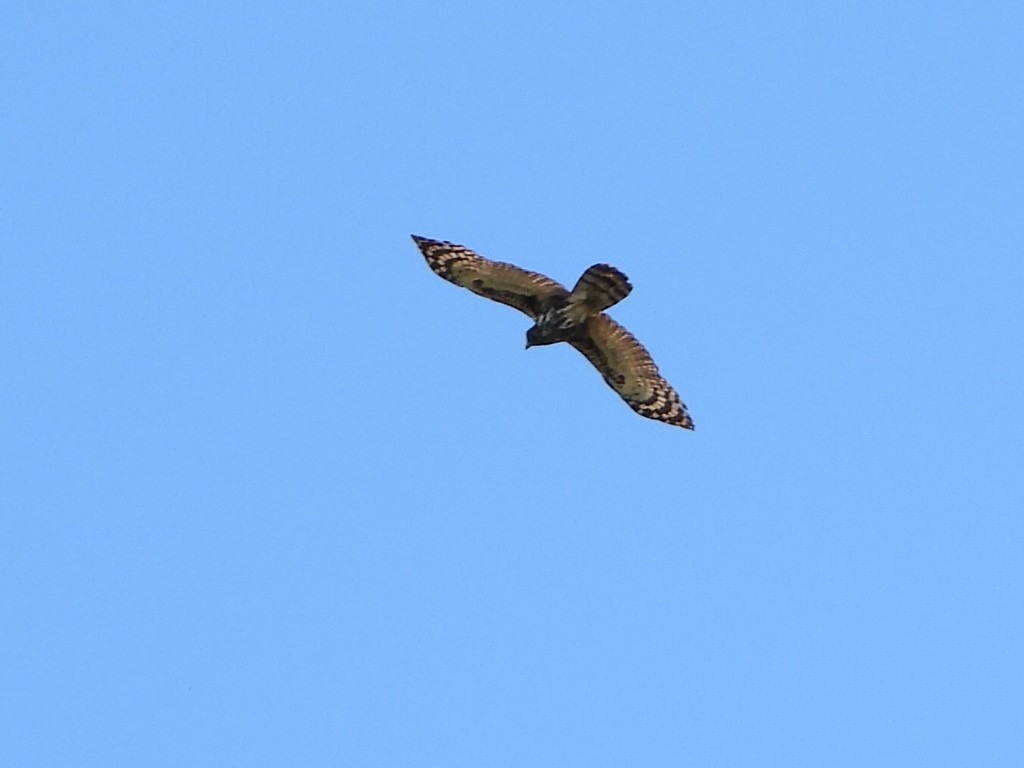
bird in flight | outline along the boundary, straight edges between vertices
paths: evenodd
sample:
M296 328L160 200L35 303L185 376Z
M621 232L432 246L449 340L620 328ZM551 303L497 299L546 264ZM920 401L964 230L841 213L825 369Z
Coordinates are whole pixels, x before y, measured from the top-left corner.
M530 316L535 324L526 332L526 347L567 342L583 354L599 371L608 385L635 411L642 416L692 430L694 425L685 405L670 384L664 379L647 351L636 338L604 312L630 294L632 287L626 276L616 268L606 264L596 264L586 269L571 291L548 277L507 263L492 261L463 246L413 235L413 239L431 269L442 278L483 296L515 308Z

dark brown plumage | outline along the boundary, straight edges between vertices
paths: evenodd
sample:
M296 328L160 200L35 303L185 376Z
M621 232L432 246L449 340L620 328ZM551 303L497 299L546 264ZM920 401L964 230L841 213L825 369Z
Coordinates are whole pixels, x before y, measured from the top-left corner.
M548 277L507 263L491 261L460 245L412 235L413 239L433 271L446 280L486 297L516 308L531 317L535 324L527 332L527 347L566 341L582 353L598 370L604 379L632 409L643 416L688 429L695 427L685 405L671 386L661 375L649 354L636 338L603 311L629 295L632 287L623 273L608 264L596 264L585 271L571 291Z

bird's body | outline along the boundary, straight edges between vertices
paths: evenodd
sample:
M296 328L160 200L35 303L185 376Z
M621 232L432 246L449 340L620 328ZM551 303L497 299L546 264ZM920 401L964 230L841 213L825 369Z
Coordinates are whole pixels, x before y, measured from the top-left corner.
M566 298L560 298L548 303L536 320L534 326L527 330L527 347L545 345L569 341L583 333L588 314L583 306L573 303Z
M626 275L608 264L596 264L585 271L571 291L550 278L506 263L491 261L460 245L414 236L413 239L433 271L446 280L486 297L519 309L535 321L526 334L527 347L567 342L581 352L600 372L608 384L640 415L692 430L693 423L683 402L664 378L643 346L603 311L626 297L632 289Z
M540 302L540 310L535 319L535 325L527 331L527 347L577 340L587 335L587 319L621 300L633 289L625 275L615 268L605 264L599 264L591 267L583 274L572 291L553 294Z

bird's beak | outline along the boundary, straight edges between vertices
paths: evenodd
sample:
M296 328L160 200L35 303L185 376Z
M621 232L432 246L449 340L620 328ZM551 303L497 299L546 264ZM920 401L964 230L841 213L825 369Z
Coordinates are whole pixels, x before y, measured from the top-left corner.
M528 339L525 345L525 349L529 349L532 346Z

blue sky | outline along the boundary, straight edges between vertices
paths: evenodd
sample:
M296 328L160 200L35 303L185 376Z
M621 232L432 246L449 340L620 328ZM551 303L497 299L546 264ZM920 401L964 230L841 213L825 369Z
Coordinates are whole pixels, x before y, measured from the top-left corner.
M1019 765L1024 758L1024 495L1021 403L1024 270L1024 10L1016 3L209 3L10 3L1 14L0 301L0 760L4 765L703 766ZM693 434L636 417L576 352L563 345L522 351L527 318L439 280L426 267L408 234L451 240L571 283L592 262L612 262L632 278L634 293L611 313L641 338L691 408Z

